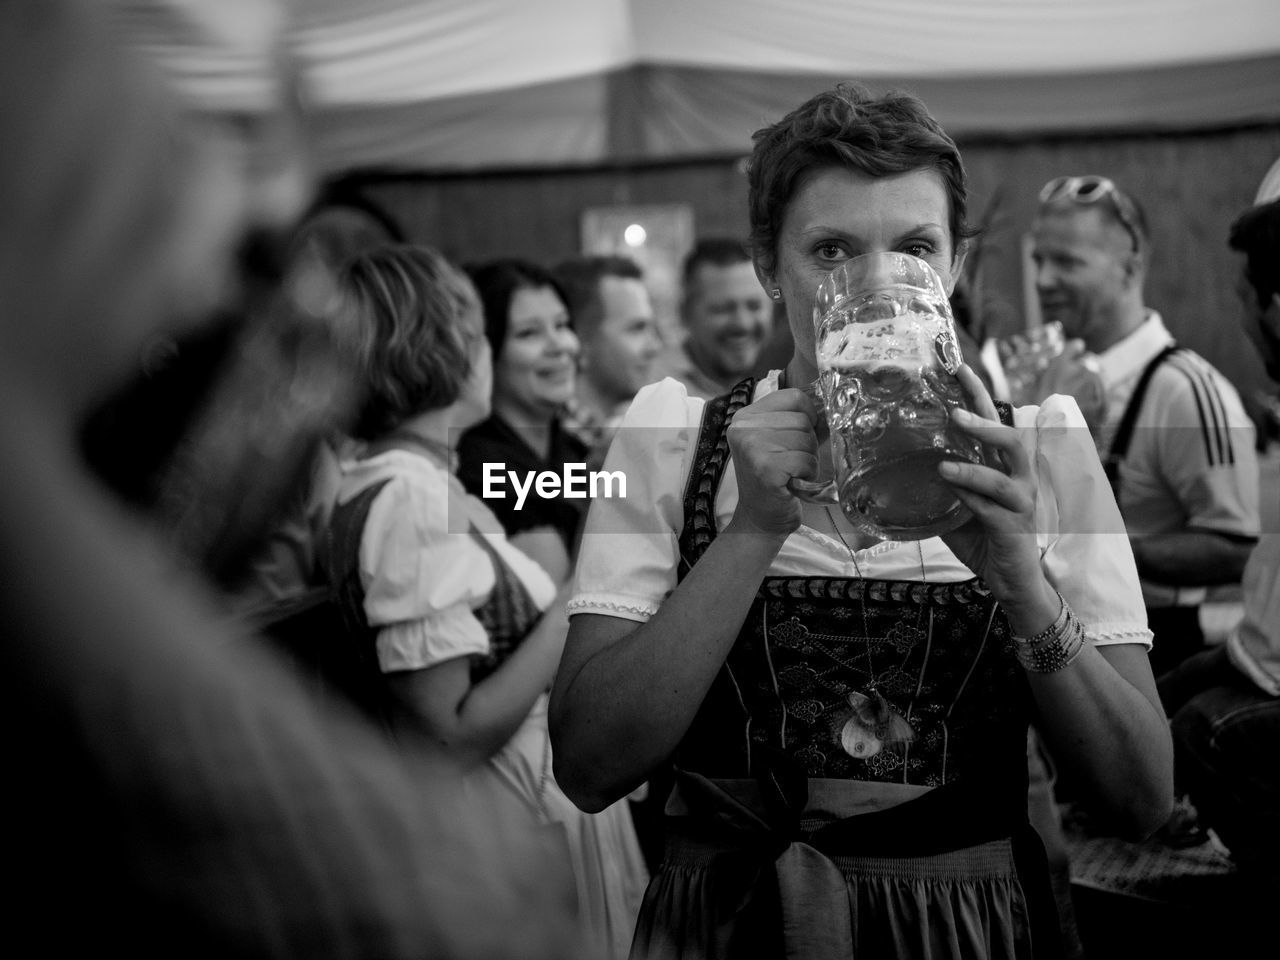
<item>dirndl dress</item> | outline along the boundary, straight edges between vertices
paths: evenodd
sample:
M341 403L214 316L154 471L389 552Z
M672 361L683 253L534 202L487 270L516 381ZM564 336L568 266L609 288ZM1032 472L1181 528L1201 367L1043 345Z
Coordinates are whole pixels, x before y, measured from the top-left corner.
M631 960L713 958L1059 958L1063 949L1042 845L1027 821L1026 739L1031 703L1027 682L1007 649L1012 640L1006 616L980 580L944 583L816 577L767 577L761 584L734 646L673 758L675 786L666 806L666 856L645 894ZM686 490L679 576L684 577L715 537L714 496L729 455L724 430L735 411L751 400L751 380L707 405Z

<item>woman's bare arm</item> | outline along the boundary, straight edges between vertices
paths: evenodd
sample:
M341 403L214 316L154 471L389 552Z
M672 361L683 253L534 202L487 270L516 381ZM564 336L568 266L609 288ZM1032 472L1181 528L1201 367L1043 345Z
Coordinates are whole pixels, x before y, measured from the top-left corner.
M814 405L800 390L777 391L738 411L727 433L740 495L733 518L649 622L642 625L608 616L578 615L573 618L562 666L553 691L550 716L558 783L582 809L598 810L634 789L672 752L691 723L714 678L731 649L762 580L786 537L800 524L801 504L785 486L792 477L813 478L817 468Z
M555 584L561 585L568 579L572 571L572 563L569 553L558 531L550 526L540 526L509 536L507 541L537 562L547 573Z
M1167 818L1172 802L1172 741L1144 649L1138 644L1087 645L1072 663L1051 673L1027 673L1043 731L1055 758L1068 767L1089 790L1093 807L1125 835L1136 837L1152 832ZM1015 429L1001 424L992 403L972 372L962 367L961 378L982 416L955 414L956 424L983 442L994 455L993 466L953 463L939 468L975 517L969 524L943 537L958 557L986 583L1003 606L1016 636L1031 637L1053 623L1062 605L1041 564L1035 522L1037 488L1032 464Z
M738 631L781 541L761 534L735 531L731 526L718 536L689 574L650 621L644 624L613 617L589 614L573 616L562 664L552 694L550 716L557 782L577 805L588 811L601 810L639 785L677 747L738 635Z
M424 669L386 674L393 693L414 719L428 741L466 769L483 763L509 740L527 716L537 697L549 688L560 660L567 628L564 608L568 590L564 586L526 639L500 667L478 684L471 685L469 658L456 658Z
M1091 805L1122 836L1138 839L1151 833L1168 819L1173 798L1171 737L1144 647L1139 644L1087 646L1069 667L1050 674L1027 674L1041 719L1040 726L1053 756L1078 783L1082 784L1093 801Z

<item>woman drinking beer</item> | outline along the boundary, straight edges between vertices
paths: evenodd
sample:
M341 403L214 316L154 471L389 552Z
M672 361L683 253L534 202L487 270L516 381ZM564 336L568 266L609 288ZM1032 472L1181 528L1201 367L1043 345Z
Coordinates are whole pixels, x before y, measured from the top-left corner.
M816 96L755 136L748 192L755 266L766 291L785 305L796 349L787 367L706 404L669 379L640 392L614 442L605 468L626 474L628 496L592 503L572 600L570 633L552 697L556 778L580 807L600 810L671 762L677 783L666 805L666 862L649 884L632 957L1022 957L1054 955L1058 931L1041 847L1026 821L1026 730L1032 717L1099 815L1134 837L1163 823L1172 797L1170 740L1145 655L1150 642L1132 554L1087 428L1074 401L1061 395L1002 416L971 369L959 368L974 413L952 413L957 426L984 445L985 464L945 462L935 468L974 516L940 538L878 541L853 527L838 508L797 498L793 481L826 479L829 441L807 388L817 376L812 320L815 290L836 265L861 254L896 250L926 260L951 291L965 254L966 178L957 148L917 99L844 85Z

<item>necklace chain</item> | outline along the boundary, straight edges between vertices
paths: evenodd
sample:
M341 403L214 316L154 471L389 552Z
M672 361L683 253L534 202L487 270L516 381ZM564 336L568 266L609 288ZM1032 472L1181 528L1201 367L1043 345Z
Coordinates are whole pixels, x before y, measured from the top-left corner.
M837 536L847 552L854 567L856 575L863 585L859 598L864 629L865 643L864 647L867 663L867 668L872 690L876 687L879 676L875 670L871 650L872 635L870 631L866 597L868 590L867 580L861 571L855 552L843 535L836 517L828 504L824 508ZM927 591L922 589L917 615L917 632L922 631L925 606L928 602ZM917 540L917 547L920 565L922 587L928 586L922 546Z

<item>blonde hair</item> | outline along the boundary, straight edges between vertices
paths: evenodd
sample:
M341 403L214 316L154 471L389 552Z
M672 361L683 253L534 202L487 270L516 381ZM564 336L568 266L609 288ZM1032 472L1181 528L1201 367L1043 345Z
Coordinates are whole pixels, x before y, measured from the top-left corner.
M479 310L479 298L467 276L431 247L403 244L379 248L356 257L342 271L339 281L354 322L359 370L368 394L353 433L361 439L375 439L416 414L452 405L470 374L473 338L463 326L462 317L468 308Z

